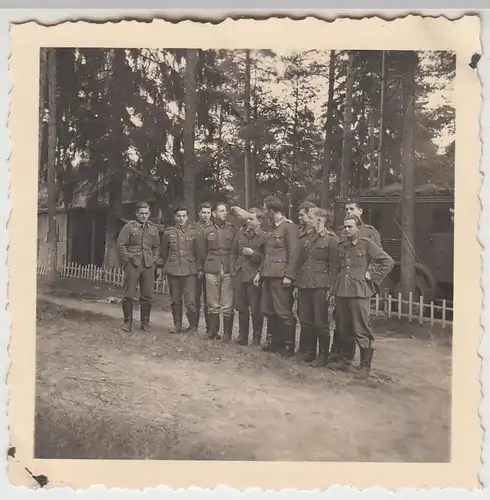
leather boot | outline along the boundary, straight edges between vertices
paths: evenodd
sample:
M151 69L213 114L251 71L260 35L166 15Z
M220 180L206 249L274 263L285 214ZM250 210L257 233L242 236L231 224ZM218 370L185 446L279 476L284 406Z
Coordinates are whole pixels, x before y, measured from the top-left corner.
M187 316L189 324L189 326L186 330L186 333L193 334L197 334L198 332L198 317L196 313L192 312L187 312Z
M255 313L257 314L252 314L253 337L252 341L252 345L255 346L260 346L261 339L262 335L263 325L263 315L259 314Z
M129 299L124 298L122 302L122 307L124 320L123 331L130 332L132 331L133 311L133 301Z
M219 338L218 334L219 322L219 313L217 314L213 314L209 313L208 316L208 325L206 334L208 339L215 339Z
M268 352L277 352L278 346L276 341L278 325L278 318L275 316L267 316L267 322L266 339L264 345L262 346L262 350Z
M301 326L300 347L296 353L298 360L302 362L312 362L315 358L312 351L313 344L311 336L313 334L311 326Z
M178 334L182 333L182 306L180 305L172 305L171 307L174 324L174 327L170 329L170 333L174 334Z
M141 330L146 332L147 330L148 332L150 318L151 308L151 303L147 302L143 302L141 303L140 304L140 314Z
M360 347L360 356L361 358L359 370L356 374L356 378L365 379L369 377L371 368L372 360L374 352L374 348Z
M355 340L351 337L342 342L342 363L341 370L345 371L350 372L354 371L353 366L353 360L355 356L356 344Z
M318 356L311 366L318 367L325 367L327 363L328 355L328 350L330 339L329 333L328 329L318 329L319 351Z
M244 346L248 345L249 335L249 329L250 317L248 311L239 311L239 335L237 343Z
M234 320L234 315L230 315L232 316L223 316L223 341L227 342L231 340L232 339L232 335Z
M279 353L282 357L286 357L286 358L294 356L295 346L293 339L295 338L295 331L296 323L293 319L292 321L286 320L287 321L281 320L278 327L282 330L281 334L282 338L282 347Z

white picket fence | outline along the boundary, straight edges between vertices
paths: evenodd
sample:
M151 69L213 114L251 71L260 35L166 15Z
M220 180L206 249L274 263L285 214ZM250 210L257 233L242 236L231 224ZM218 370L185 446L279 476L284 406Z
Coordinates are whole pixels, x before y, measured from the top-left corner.
M92 265L83 266L76 263L70 263L57 266L57 275L63 278L79 279L91 281L95 283L105 283L112 286L118 287L122 287L124 282L124 270L121 268L103 268ZM154 293L160 294L164 294L168 293L168 284L161 269L157 269L157 278L154 285ZM37 274L41 276L48 274L49 268L46 263L38 262L37 267Z
M416 321L420 324L429 323L432 325L439 324L444 328L452 324L453 311L452 302L448 306L448 302L445 298L441 301L441 305L436 305L434 301L424 302L424 297L420 296L419 300L414 300L412 292L409 295L409 300L403 300L401 292L396 299L390 295L383 297L377 295L371 299L370 306L370 313L376 317L404 319L408 319L409 322Z
M401 292L396 299L390 295L381 297L377 295L370 300L370 314L377 318L398 319L408 319L409 322L416 321L420 324L426 323L439 324L444 328L452 324L453 307L448 305L448 300L442 300L441 305L436 305L433 301L425 302L423 297L414 301L411 293L408 300L403 300ZM120 268L101 268L94 265L83 266L74 262L57 266L57 274L63 278L79 279L91 281L97 283L105 283L117 287L123 287L124 270ZM154 287L154 294L168 294L168 283L161 269L158 269ZM41 276L48 274L48 264L37 262L37 274Z

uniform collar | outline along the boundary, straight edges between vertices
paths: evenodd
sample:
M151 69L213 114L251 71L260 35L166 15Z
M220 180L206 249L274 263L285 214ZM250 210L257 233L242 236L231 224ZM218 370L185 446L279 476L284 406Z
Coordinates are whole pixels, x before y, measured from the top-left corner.
M275 227L277 227L286 220L286 217L284 215L280 215L282 216L278 220L274 220L273 222Z
M214 220L214 225L220 228L222 228L226 225L226 221L222 221Z
M141 227L147 227L149 224L149 222L143 223L136 219L135 221L138 226Z

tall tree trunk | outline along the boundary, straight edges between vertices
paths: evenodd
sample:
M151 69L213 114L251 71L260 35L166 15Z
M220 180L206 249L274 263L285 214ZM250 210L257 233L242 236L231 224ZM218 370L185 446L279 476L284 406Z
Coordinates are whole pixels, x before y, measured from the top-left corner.
M184 150L184 173L183 177L184 193L184 198L191 218L195 217L195 144L195 130L197 111L196 112L197 89L197 74L198 50L189 48L186 53L185 90L185 114L183 140Z
M328 94L327 112L326 114L325 133L323 157L322 179L321 196L321 207L328 210L329 204L330 172L331 170L331 156L332 142L334 95L335 73L335 67L336 55L335 50L331 50L329 60Z
M245 194L245 207L247 211L250 207L250 202L251 198L250 187L252 179L250 166L251 160L250 132L248 129L250 122L250 118L251 76L251 60L250 49L245 49L245 80L244 103L244 125L246 130L245 139L244 162Z
M384 152L383 148L384 130L384 119L385 99L386 77L386 51L381 51L381 75L380 98L380 108L379 131L378 154L378 188L382 189L385 184L385 175Z
M126 104L121 99L121 88L125 83L121 77L124 73L125 57L125 53L124 49L111 49L108 54L108 60L110 68L112 68L112 76L109 81L110 88L109 97L112 107L112 115L111 145L109 157L111 172L109 183L109 201L107 209L106 236L105 246L104 265L109 268L118 267L120 263L117 246L118 226L118 222L122 215L122 199L123 183L125 175L124 162L123 139L124 131L122 117L122 110Z
M343 126L343 139L341 164L340 187L340 197L346 197L349 195L351 162L352 156L352 133L353 97L353 79L354 75L353 70L354 54L351 50L348 57L348 61L346 81L346 92L344 113Z
M40 178L44 168L43 148L44 142L44 119L46 100L47 72L47 48L40 48L40 66L39 99L39 121L38 140L39 176Z
M404 122L402 152L402 219L401 223L402 231L401 254L401 273L402 293L406 299L415 288L415 264L414 241L415 233L414 229L415 185L414 144L415 112L415 75L419 58L415 52L410 51L404 54L406 62L404 66L403 78L403 94Z
M259 143L260 139L254 134L253 148L251 155L251 175L250 194L251 204L255 205L257 201L256 199L257 183L256 174L260 169L258 163L258 155L260 146ZM257 123L258 115L258 97L256 79L257 66L255 61L254 64L254 71L255 75L254 80L254 89L253 93L254 97L253 102L253 118L255 123Z
M56 217L58 192L57 191L55 158L56 160L56 125L57 127L56 112L57 81L56 68L56 48L50 48L48 55L48 81L49 103L48 140L48 187L48 232L47 236L48 244L48 266L49 270L48 277L48 281L52 283L56 280L57 252Z
M369 159L369 187L375 187L377 179L376 148L376 139L374 131L375 129L375 111L373 107L368 108L368 117L369 123L368 127L369 133L369 148L370 152Z

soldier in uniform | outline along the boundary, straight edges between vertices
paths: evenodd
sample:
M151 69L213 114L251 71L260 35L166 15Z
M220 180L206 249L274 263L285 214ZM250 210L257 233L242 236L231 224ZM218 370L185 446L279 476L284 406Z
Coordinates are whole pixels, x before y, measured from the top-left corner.
M309 210L317 207L313 202L309 201L304 201L299 205L298 210L298 236L300 240L300 246L302 245L302 241L312 229L309 226ZM303 331L303 329L301 326L299 341L299 346L297 352L298 357L302 359L309 356L307 352L306 343L306 337ZM296 308L298 311L298 303L297 290L295 290Z
M197 314L195 305L197 276L198 272L203 270L197 265L197 238L198 234L195 228L187 226L188 218L188 210L184 207L177 207L174 211L176 225L166 231L162 239L161 254L164 272L167 276L171 300L171 307L175 328L170 332L175 333L182 333L183 297L185 302L187 316L189 323L188 333L197 333Z
M295 323L293 313L293 283L297 273L300 252L297 226L286 218L283 213L283 205L277 196L271 195L264 200L263 208L272 220L272 231L267 236L264 246L264 256L260 270L254 279L256 285L262 284L262 292L261 305L263 314L267 317L267 331L266 342L263 349L270 352L278 352L282 355L288 357L294 355Z
M359 374L364 377L369 376L374 349L372 345L374 339L369 312L369 300L376 292L379 285L393 269L394 263L392 258L385 252L371 239L360 235L362 221L356 216L347 216L344 221L344 227L345 237L338 243L337 276L334 289L336 305L336 313L335 318L342 352L351 353L353 344L359 344L361 358ZM342 359L340 368L347 370L352 367L352 359L349 354Z
M231 272L234 282L234 305L239 317L239 331L238 344L243 345L248 345L249 337L250 311L252 318L252 345L260 346L263 326L263 317L261 309L261 289L253 284L253 280L259 270L262 261L264 244L267 234L260 228L263 217L262 212L257 208L250 208L249 216L243 228L237 232L231 250Z
M308 227L311 229L305 233L305 237L301 241L301 249L300 268L296 282L298 289L298 309L301 328L305 336L306 354L303 359L307 362L315 361L313 366L325 366L327 362L330 340L328 317L324 310L328 307L328 301L336 271L336 259L338 240L336 234L325 227L328 215L324 209L314 208L309 211ZM320 345L317 358L317 342Z
M363 209L360 207L360 203L353 199L348 199L345 204L345 216L357 216L361 222L361 226L359 231L360 237L366 237L374 241L378 247L382 248L381 240L379 232L371 225L365 224L362 220ZM329 360L335 363L340 361L341 356L338 333L335 328L333 337L333 341ZM344 226L343 224L337 228L337 233L341 240L344 235ZM354 359L356 346L353 343L352 350L349 355Z
M149 221L150 209L148 202L139 202L136 208L136 220L128 222L120 231L117 241L121 261L124 267L124 296L122 302L124 321L124 330L128 332L132 330L134 296L138 282L140 287L140 313L141 329L146 331L149 324L155 278L155 267L159 256L160 244L160 237L157 227Z
M204 276L204 273L198 273L197 277L196 294L195 305L196 303L197 326L199 326L201 308L201 304L203 304L204 315L205 319L206 329L208 328L208 313L206 297L206 284ZM199 218L193 226L199 234L204 227L211 225L212 205L208 202L204 202L199 206L198 215L199 213ZM218 323L218 331L219 329L219 321ZM189 331L186 327L185 331Z
M231 248L236 231L233 225L226 221L227 213L227 206L223 203L218 203L213 210L213 220L211 224L203 228L198 238L198 256L205 273L206 287L206 298L208 310L208 324L207 335L209 339L218 338L220 309L223 316L223 341L231 340L234 319L233 298L233 290L230 263Z

